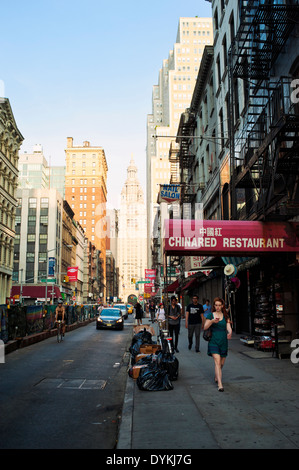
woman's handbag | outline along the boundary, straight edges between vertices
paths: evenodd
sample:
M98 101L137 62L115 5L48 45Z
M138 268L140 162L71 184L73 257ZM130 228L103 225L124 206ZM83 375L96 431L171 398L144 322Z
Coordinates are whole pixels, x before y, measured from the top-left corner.
M212 332L211 327L209 328L205 330L204 329L203 335L203 339L206 341L210 341L212 336Z

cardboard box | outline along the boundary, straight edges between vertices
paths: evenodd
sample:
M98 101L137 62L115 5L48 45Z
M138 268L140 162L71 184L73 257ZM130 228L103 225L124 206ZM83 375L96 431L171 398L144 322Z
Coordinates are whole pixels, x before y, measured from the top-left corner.
M140 347L140 354L147 354L145 355L151 354L155 354L156 352L161 350L161 346L157 344L142 344Z
M136 334L140 332L140 331L144 331L145 328L152 336L155 336L156 334L155 330L150 325L146 324L145 325L141 325L135 326L133 328L134 334Z
M132 373L133 379L137 379L140 373L141 368L147 367L147 365L134 365L132 369Z

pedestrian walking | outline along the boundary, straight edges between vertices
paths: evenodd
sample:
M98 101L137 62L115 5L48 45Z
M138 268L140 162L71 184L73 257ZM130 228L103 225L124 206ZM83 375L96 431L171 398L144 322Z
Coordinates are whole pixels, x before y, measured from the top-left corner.
M200 353L200 333L203 326L204 318L204 312L202 304L200 304L198 300L199 300L198 295L193 295L192 299L192 303L187 306L186 313L185 324L188 331L188 339L189 343L188 347L190 351L193 343L193 335L195 335L195 351Z
M218 386L218 391L223 392L224 390L222 380L222 371L228 352L228 339L231 339L232 333L231 322L226 310L224 300L218 297L213 300L212 311L207 317L204 326L204 330L211 328L212 336L208 344L208 355L213 357L215 366L215 381Z
M151 321L153 324L155 320L155 315L156 309L155 305L153 301L151 301L149 307L149 309Z
M142 325L142 320L143 312L141 304L138 301L135 306L135 318L137 321L137 325Z
M163 303L160 303L158 308L157 310L157 314L156 318L160 329L165 329L166 325L165 311Z
M177 304L177 300L175 296L171 296L171 303L169 307L168 314L168 321L169 333L172 338L171 343L176 352L179 352L178 347L178 341L180 325L181 310L179 306ZM173 335L175 338L174 342L173 340Z
M206 299L204 304L203 307L204 313L204 317L207 318L207 316L210 312L211 314L211 309L210 300L208 299Z

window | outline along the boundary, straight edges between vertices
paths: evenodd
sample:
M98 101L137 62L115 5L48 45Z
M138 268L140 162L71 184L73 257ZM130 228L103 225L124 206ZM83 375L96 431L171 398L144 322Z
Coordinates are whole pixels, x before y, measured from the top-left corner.
M227 48L226 33L223 38L222 46L223 50L223 56L224 64L224 68L228 67L227 66Z
M34 207L36 210L37 204L37 199L35 198L29 198L29 209L33 209Z
M49 206L49 199L47 198L41 198L40 207L43 208L48 208Z

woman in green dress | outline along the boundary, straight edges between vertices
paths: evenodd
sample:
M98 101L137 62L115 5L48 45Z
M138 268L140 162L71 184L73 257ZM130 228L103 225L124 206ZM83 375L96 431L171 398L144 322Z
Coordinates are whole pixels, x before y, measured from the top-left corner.
M205 330L211 327L212 333L212 337L208 344L208 355L213 357L215 365L215 381L218 385L218 391L223 392L224 390L222 382L222 369L224 365L228 350L228 339L230 339L232 334L231 322L225 308L225 304L223 299L218 297L214 299L211 313L207 315L204 327Z

